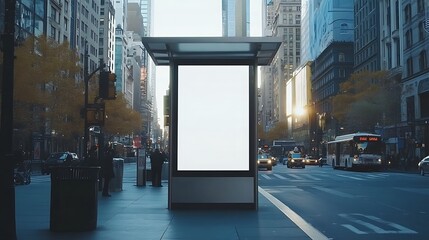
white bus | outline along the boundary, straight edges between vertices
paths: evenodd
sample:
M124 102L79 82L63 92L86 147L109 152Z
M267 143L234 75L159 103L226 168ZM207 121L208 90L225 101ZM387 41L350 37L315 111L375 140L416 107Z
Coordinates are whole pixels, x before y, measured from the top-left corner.
M345 135L337 136L335 140L327 143L327 164L331 165L334 169L339 168L349 169L352 168L371 168L377 170L381 169L382 165L382 157L384 150L384 144L380 135L365 133L354 133Z

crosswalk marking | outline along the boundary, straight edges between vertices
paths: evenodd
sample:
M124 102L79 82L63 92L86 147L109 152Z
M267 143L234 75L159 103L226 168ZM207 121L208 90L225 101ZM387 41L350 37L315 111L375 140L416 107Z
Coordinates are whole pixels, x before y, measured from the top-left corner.
M305 179L295 174L288 174L288 176L290 176L298 180L303 180Z
M327 188L315 186L313 186L313 188L321 191L335 195L340 197L349 198L353 198L356 196L349 194L345 193L335 190Z
M283 175L276 174L272 174L275 176L280 179L286 179L288 178L281 176Z
M273 174L267 173L260 173L260 178L268 180L273 180L277 179L291 181L321 181L324 179L329 178L333 178L337 177L344 178L361 181L383 179L390 176L388 173L376 174L355 175L351 174L350 175L344 174L322 174L318 173L314 174L304 174L282 173L271 173Z
M268 179L273 179L266 174L261 174L262 178L263 176L264 178L270 180Z
M417 234L417 232L411 229L405 227L396 223L390 222L379 218L374 216L361 214L357 213L347 214L343 213L338 215L349 221L359 225L364 228L368 229L372 232L379 234L390 234L394 233L401 234ZM357 234L367 234L367 232L360 230L356 227L349 224L342 224L342 226L352 231ZM376 226L375 224L386 226L388 226L389 230L383 229L381 226ZM365 221L364 220L372 221L373 223ZM357 217L362 218L357 220ZM390 230L392 228L395 230Z
M319 181L323 180L322 179L315 177L311 175L309 175L305 176L313 180Z
M357 234L367 234L369 233L360 230L353 226L349 224L343 224L340 226L342 226L348 229Z
M357 180L365 180L362 178L356 177L345 175L340 174L336 174L336 176L338 176L352 179Z

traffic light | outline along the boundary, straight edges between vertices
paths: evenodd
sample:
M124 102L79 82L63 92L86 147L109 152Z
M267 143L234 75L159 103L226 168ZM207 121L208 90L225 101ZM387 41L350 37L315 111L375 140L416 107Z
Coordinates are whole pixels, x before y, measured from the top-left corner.
M99 96L100 98L107 99L108 93L108 84L109 72L101 70L99 77Z
M112 73L109 72L108 83L108 98L106 99L112 99L110 100L116 99L116 74Z
M116 74L112 73L109 71L102 71L100 72L99 81L99 97L104 99L107 100L112 100L116 99Z

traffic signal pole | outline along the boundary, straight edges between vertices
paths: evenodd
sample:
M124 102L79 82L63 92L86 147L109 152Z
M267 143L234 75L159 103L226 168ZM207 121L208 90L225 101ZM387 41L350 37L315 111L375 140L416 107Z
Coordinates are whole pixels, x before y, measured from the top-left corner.
M1 120L0 137L1 141L0 160L0 185L1 189L0 198L1 205L0 212L0 235L2 239L9 239L13 240L17 239L16 232L15 195L14 178L14 172L15 160L13 156L13 102L14 68L14 64L15 28L15 8L16 0L6 0L4 3L5 9L4 24L5 22L4 32L1 37L2 41L3 59L3 68L1 88Z
M83 150L83 156L85 157L85 161L87 160L88 152L88 148L89 132L88 127L89 129L88 118L88 113L87 109L88 109L89 102L88 97L89 99L89 81L95 73L105 68L105 64L102 62L100 62L100 66L92 72L93 73L88 74L88 65L89 59L88 46L86 42L85 46L84 65L84 83L85 87L84 102L84 129Z

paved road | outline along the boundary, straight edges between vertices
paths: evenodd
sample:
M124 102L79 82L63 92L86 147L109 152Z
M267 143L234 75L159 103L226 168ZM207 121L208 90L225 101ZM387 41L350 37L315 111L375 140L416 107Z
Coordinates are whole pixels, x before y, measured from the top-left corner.
M429 230L426 225L429 218L429 176L421 176L417 174L388 172L362 172L335 170L329 167L308 166L304 169L289 169L282 165L278 165L271 171L259 171L259 186L281 201L317 229L331 239L429 239Z
M429 176L421 176L417 174L388 172L359 172L335 170L329 167L308 166L304 169L289 169L282 165L276 165L272 171L259 171L259 186L264 190L279 200L310 224L330 239L428 239L429 231L426 224L429 217ZM124 183L135 183L136 171L135 163L127 163L124 169ZM32 185L49 182L49 175L37 175L32 177Z

